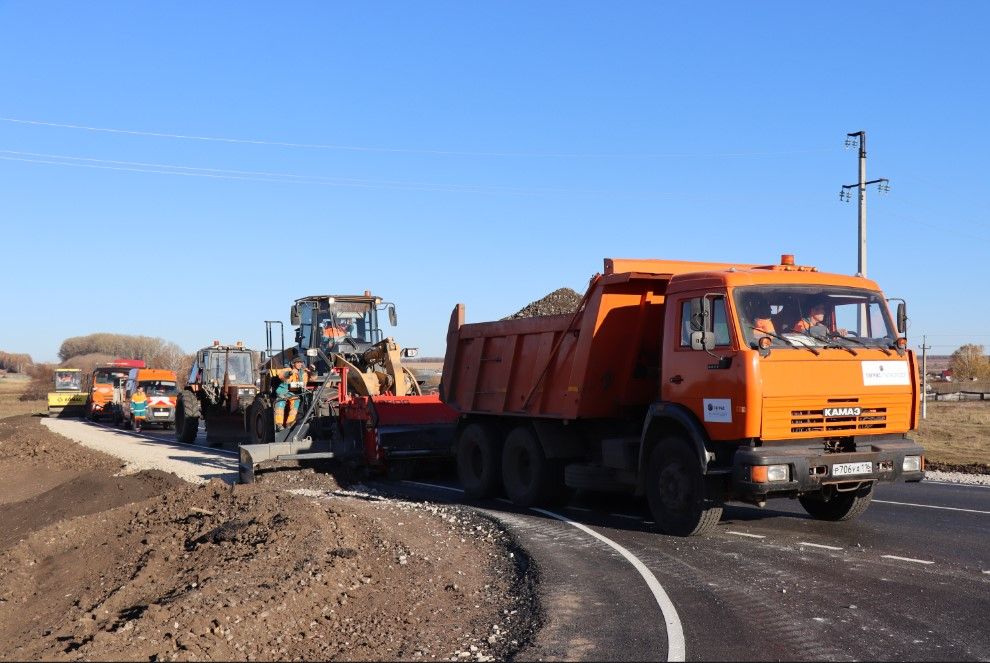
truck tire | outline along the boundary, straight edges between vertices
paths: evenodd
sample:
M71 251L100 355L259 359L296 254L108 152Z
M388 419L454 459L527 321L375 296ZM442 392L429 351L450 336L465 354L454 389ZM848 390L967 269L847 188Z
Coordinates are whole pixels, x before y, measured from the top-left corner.
M689 536L705 534L716 526L722 515L724 494L705 480L699 460L686 442L676 437L668 437L660 440L650 456L646 477L646 492L650 508L658 529L667 534L678 536Z
M198 433L199 423L199 404L194 395L188 391L182 391L178 396L175 414L175 429L176 439L180 442L188 444L194 442Z
M250 440L252 444L260 444L273 442L275 438L274 423L274 412L267 396L261 395L255 397L250 406L247 415L247 427Z
M844 521L853 519L864 513L871 503L873 491L873 486L871 482L867 487L863 487L851 492L838 492L833 490L828 493L823 491L807 495L803 495L798 498L803 508L815 519L830 521Z
M514 504L527 507L543 504L559 500L564 494L563 467L559 462L550 461L546 458L541 444L529 426L518 426L511 431L506 439L502 454L502 479L507 496Z
M458 476L466 496L471 499L483 499L495 496L500 491L502 482L502 461L501 446L498 432L493 426L482 423L471 423L462 429L458 436L456 457Z

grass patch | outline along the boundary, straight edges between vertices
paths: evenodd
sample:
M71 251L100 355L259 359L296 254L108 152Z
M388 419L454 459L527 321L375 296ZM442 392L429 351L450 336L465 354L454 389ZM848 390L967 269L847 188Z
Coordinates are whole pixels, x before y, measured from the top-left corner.
M26 392L30 384L30 380L22 379L5 378L0 380L0 418L9 417L24 414L47 413L47 398L43 399L22 401L19 397Z
M985 465L990 469L990 402L982 401L971 402L929 402L927 410L927 418L921 421L915 436L925 449L927 458L932 461L956 465L976 464Z

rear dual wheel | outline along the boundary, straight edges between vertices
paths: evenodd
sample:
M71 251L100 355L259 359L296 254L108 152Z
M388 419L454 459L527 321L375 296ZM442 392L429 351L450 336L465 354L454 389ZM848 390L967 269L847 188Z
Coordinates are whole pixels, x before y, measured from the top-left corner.
M542 446L532 429L528 426L520 426L513 429L506 438L502 454L502 478L507 497L516 505L528 507L557 502L564 496L563 466L560 462L547 459Z
M498 430L492 425L475 422L464 427L458 435L456 459L459 479L467 497L471 499L483 499L495 496L501 488L502 480L501 462L502 458L502 446Z

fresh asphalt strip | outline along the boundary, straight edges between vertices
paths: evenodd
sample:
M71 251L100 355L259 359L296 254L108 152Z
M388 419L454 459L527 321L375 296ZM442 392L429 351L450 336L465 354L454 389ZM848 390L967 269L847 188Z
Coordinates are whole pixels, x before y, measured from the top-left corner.
M554 512L538 508L530 508L534 512L558 520L574 527L607 545L617 552L632 565L646 582L662 612L665 622L668 648L667 661L686 661L686 646L681 622L675 607L654 574L647 568L643 562L620 544L582 524ZM446 486L409 481L405 483L464 494L462 489ZM501 497L499 501L512 503Z

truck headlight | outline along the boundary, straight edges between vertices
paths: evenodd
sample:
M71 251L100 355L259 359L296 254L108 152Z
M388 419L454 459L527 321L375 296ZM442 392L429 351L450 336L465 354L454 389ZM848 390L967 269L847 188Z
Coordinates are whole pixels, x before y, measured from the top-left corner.
M789 481L789 465L781 465L774 465L768 466L767 473L767 478L769 482Z
M902 468L903 472L919 472L922 468L922 456L905 456L903 460L903 464Z
M785 464L762 466L755 466L751 468L750 473L751 480L758 483L771 482L784 482L789 481L789 466Z

